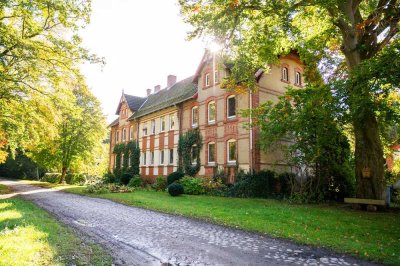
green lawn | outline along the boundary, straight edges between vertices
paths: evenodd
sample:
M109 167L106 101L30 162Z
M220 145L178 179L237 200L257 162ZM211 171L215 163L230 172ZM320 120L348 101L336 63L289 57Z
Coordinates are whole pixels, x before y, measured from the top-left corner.
M63 225L58 222L45 211L37 207L33 204L18 197L0 200L0 265L111 265L112 261L110 256L98 245L82 241L72 230Z
M382 262L389 265L400 265L400 213L389 212L385 213L373 213L354 211L343 205L330 206L326 205L296 205L274 200L258 199L245 199L203 196L195 196L185 195L173 198L164 192L142 191L136 191L132 193L111 193L96 195L90 194L86 195L109 199L126 204L200 219L247 230L260 232L276 237L291 239L299 243L327 247L337 251L352 254L362 258ZM82 187L65 189L66 191L81 194L85 194Z
M0 184L0 195L2 194L6 194L11 193L11 190L6 186L2 184Z

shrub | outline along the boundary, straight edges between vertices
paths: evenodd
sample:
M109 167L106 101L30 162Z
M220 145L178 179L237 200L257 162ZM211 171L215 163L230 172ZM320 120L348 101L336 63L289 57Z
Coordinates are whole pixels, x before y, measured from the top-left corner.
M160 176L156 178L155 183L151 186L157 191L163 191L165 190L167 185L167 181L165 177L161 176Z
M185 176L178 182L183 186L185 194L194 195L196 195L205 194L205 190L203 186L203 179L201 178L196 178L189 176Z
M86 182L86 178L84 174L67 174L65 178L65 180L67 184L78 185L84 185Z
M116 178L114 174L110 172L108 172L104 174L103 177L103 182L106 183L114 183L116 180Z
M167 182L168 186L175 182L176 181L181 179L184 175L182 172L178 171L174 172L173 172L167 176Z
M109 184L108 187L109 192L114 193L122 193L133 192L134 190L133 188L129 187L128 187L124 185Z
M184 193L184 188L181 184L177 183L173 183L168 186L168 191L171 196L178 196Z
M205 192L205 194L212 195L222 195L225 191L227 187L228 186L224 185L223 180L219 178L203 177L202 180L202 186Z
M133 176L129 173L124 173L121 175L120 182L121 184L126 185L128 184L132 177Z
M239 174L237 178L239 180L232 186L228 192L228 196L243 197L260 197L265 198L269 197L273 194L275 187L276 181L277 181L275 173L271 171L267 170L268 171L261 171L252 175L248 173Z
M106 185L99 183L98 184L88 185L88 186L84 188L84 192L88 193L97 194L108 193L109 191L107 185Z
M137 187L141 186L142 182L142 180L140 176L136 175L137 176L132 177L129 182L127 186L130 187Z
M59 173L45 173L41 180L42 181L52 183L59 183L61 178L61 174Z

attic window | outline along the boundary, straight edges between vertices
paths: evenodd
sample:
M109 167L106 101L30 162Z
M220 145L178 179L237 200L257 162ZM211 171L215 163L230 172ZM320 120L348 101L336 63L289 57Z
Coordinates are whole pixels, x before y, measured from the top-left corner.
M288 68L286 67L282 67L282 81L288 82L289 81L288 76Z
M210 86L210 75L208 72L205 76L205 85L206 87Z
M301 78L301 73L297 71L295 73L295 83L296 85L301 86L302 81Z

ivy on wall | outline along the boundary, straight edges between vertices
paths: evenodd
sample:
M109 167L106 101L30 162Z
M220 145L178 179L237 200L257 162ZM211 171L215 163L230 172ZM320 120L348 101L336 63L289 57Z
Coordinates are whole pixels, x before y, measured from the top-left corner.
M200 153L202 146L202 137L200 133L199 129L194 129L180 135L178 146L178 152L180 165L179 166L179 170L184 172L186 174L191 176L195 176L199 172L201 163L200 158ZM196 158L196 164L192 164L192 158L194 154Z
M132 141L126 144L122 143L115 146L113 151L116 155L116 159L114 172L115 176L119 179L123 173L129 173L133 175L138 175L139 173L140 155L140 151L139 147L137 143ZM122 154L124 154L122 164L121 166ZM129 166L129 158L131 163Z

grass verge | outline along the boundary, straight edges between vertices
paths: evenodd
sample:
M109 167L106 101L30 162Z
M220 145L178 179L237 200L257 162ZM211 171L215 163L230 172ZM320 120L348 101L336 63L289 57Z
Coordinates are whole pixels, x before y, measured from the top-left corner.
M391 212L383 213L374 213L354 211L343 205L297 205L279 201L266 199L246 199L203 196L196 196L184 195L177 197L171 197L166 192L143 191L139 190L132 193L109 193L96 195L84 193L83 187L67 188L65 191L85 195L104 198L129 205L196 218L233 227L267 234L271 236L293 240L298 243L326 247L336 251L351 254L366 259L384 263L388 265L400 265L400 232L399 228L400 214Z
M5 200L0 200L0 265L111 265L112 259L99 245L86 242L80 239L72 230L58 222L45 211L41 209L29 202L17 197L13 197Z
M0 184L0 195L3 194L7 194L12 192L10 188L2 184Z

